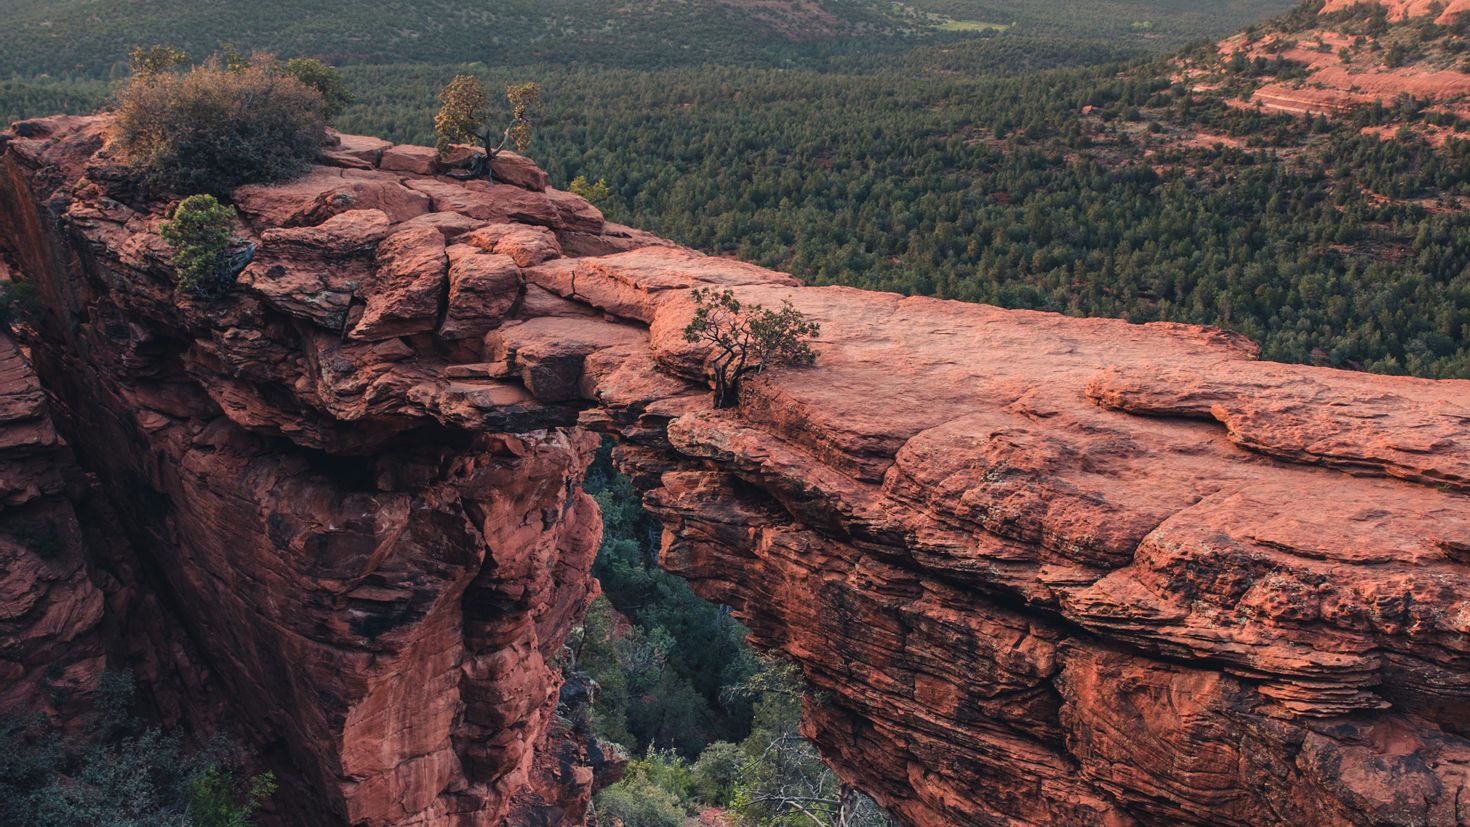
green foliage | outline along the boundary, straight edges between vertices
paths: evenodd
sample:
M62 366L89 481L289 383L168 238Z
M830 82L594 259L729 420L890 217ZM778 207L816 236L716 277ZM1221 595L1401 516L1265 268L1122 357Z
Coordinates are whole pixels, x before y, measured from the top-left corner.
M309 58L292 58L285 63L283 71L306 86L312 88L321 96L323 103L323 115L328 120L336 119L353 100L339 70L318 60Z
M241 72L247 69L251 63L251 58L233 44L223 44L214 57L223 67L226 71L235 72Z
M316 155L325 136L324 103L319 92L281 71L273 59L261 58L238 70L222 67L217 60L181 75L170 72L146 72L134 75L119 95L110 138L136 179L147 187L225 195L241 184L275 181L301 172Z
M583 625L570 644L576 653L576 668L590 675L601 687L590 712L594 730L639 755L651 749L673 749L691 761L710 741L740 739L750 731L751 701L731 694L758 666L744 640L746 632L725 609L696 597L685 581L658 568L655 559L661 528L642 508L628 478L613 471L606 445L588 474L587 489L599 503L604 521L603 543L593 569L607 595L591 606Z
M461 74L454 77L440 92L438 98L442 106L434 119L436 146L442 157L453 143L466 143L479 145L488 142L488 137L481 132L489 115L489 103L482 82L474 76Z
M599 502L604 518L604 542L593 569L607 596L596 600L568 643L575 653L573 665L599 684L591 716L592 731L644 756L632 762L627 779L599 793L596 802L602 824L617 816L628 824L683 824L686 813L705 807L734 808L749 825L785 825L803 817L796 803L822 816L842 810L851 825L887 827L886 817L869 801L842 785L798 733L804 691L799 671L788 662L759 660L743 642L745 633L724 608L699 600L682 580L659 569L654 562L660 531L656 522L642 509L628 479L612 470L606 445L589 471L587 489ZM811 801L777 801L777 792L799 790Z
M620 821L626 827L682 827L688 814L688 799L677 792L684 782L682 776L688 772L677 756L650 752L644 759L630 761L627 776L621 781L599 792L594 803L600 823L614 824Z
M176 289L180 292L190 292L216 297L226 291L232 282L228 266L229 251L233 240L232 232L236 215L234 208L220 203L211 194L188 196L177 205L169 221L161 227L161 235L174 249L173 260L177 276Z
M490 98L485 97L485 85L474 75L454 75L454 79L440 91L440 112L434 116L435 145L443 156L452 144L483 144L489 140L481 131L490 115Z
M705 748L691 768L691 789L695 799L719 806L731 806L739 789L741 771L746 762L745 753L739 745L718 740Z
M731 407L737 403L740 384L743 379L779 365L811 365L816 357L809 340L820 336L820 325L806 318L787 301L783 301L781 309L772 311L758 304L742 304L729 289L717 291L710 288L694 289L695 311L684 331L685 341L706 345L710 350L708 365L713 374L716 407Z
M0 823L17 827L72 827L76 825L107 825L111 827L249 827L250 817L275 787L268 775L238 781L238 759L225 743L196 751L184 750L178 738L145 726L130 714L135 685L127 674L106 674L96 700L96 712L78 735L64 735L42 717L0 719Z
M541 103L540 86L530 81L509 85L506 89L506 98L511 107L511 119L505 130L505 137L502 146L509 140L520 152L528 151L531 142L533 125L538 116Z
M692 764L675 751L648 749L643 758L631 761L626 779L597 794L596 803L599 819L621 818L628 824L683 824L684 814L707 807L725 808L751 827L791 827L814 824L841 824L853 827L892 827L893 822L867 798L841 782L821 760L814 748L798 732L804 689L796 667L781 661L769 660L743 684L729 689L755 700L754 727L740 743L712 742Z
M523 153L529 146L540 100L540 87L535 83L513 83L506 86L506 98L511 108L511 117L500 135L500 142L494 145L495 131L489 124L490 106L482 83L476 76L459 74L438 94L441 108L434 118L436 138L435 145L440 155L445 155L453 143L469 143L483 148L484 156L478 159L468 175L482 175L493 179L492 161L510 143Z
M146 48L142 47L134 48L129 54L129 64L133 75L151 75L173 70L187 64L190 58L187 53L167 45L161 44Z
M250 827L252 814L274 793L277 787L273 774L267 773L254 776L244 782L216 765L212 765L190 785L188 813L190 827Z
M572 179L568 187L569 191L595 205L605 204L611 194L605 178L600 178L594 183L590 183L586 177L580 175Z

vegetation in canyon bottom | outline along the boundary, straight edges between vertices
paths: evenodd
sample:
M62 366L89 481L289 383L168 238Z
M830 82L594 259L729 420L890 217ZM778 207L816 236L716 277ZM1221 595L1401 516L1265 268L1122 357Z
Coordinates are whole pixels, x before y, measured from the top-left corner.
M604 590L568 643L573 654L567 669L590 676L599 687L585 723L600 737L620 745L632 756L626 778L596 796L595 807L603 825L621 822L626 827L681 827L689 816L714 807L732 823L777 827L826 823L846 827L887 827L893 823L870 800L840 782L798 731L804 687L797 668L780 660L760 659L744 641L746 631L725 608L700 599L683 580L656 566L660 527L642 507L629 479L614 470L604 447L585 484L603 511L604 539L593 569Z
M14 827L75 827L79 825L105 825L109 827L248 827L255 812L276 788L270 773L247 777L240 768L239 748L221 739L198 749L187 749L178 738L134 716L134 683L127 673L105 674L93 712L79 733L60 734L46 720L12 716L0 718L0 823Z

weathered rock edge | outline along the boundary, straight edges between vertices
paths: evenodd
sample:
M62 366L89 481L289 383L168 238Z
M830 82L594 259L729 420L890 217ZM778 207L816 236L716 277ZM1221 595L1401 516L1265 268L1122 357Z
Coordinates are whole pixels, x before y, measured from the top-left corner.
M237 290L219 303L175 296L157 227L165 204L130 203L104 153L98 120L65 118L19 123L6 135L0 213L7 255L45 300L34 362L84 463L133 517L132 532L166 563L189 630L255 722L354 824L495 824L529 788L556 678L546 664L585 603L597 519L576 487L593 431L617 437L617 457L666 526L663 561L704 595L735 607L759 646L794 658L821 693L808 703L805 729L839 771L910 824L1467 824L1470 810L1470 382L1397 378L1261 362L1249 341L1211 328L1076 318L838 288L803 288L786 275L692 252L606 221L587 203L539 184L469 185L384 163L386 144L345 135L302 180L237 191L242 236L260 245ZM699 352L679 336L699 285L725 286L754 302L790 301L824 326L817 368L776 372L746 386L738 411L710 411Z

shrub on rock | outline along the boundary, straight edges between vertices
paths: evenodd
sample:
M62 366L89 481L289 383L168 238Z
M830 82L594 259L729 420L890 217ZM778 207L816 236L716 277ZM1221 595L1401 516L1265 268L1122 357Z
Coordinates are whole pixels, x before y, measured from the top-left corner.
M242 184L279 180L302 172L315 157L325 137L325 105L320 92L280 68L274 59L261 58L231 69L215 60L182 73L160 69L136 72L121 92L109 138L114 149L136 180L146 188L225 195Z
M213 296L222 294L233 281L230 251L233 241L232 229L236 213L232 207L222 204L211 195L203 194L186 197L175 209L171 218L161 229L161 234L174 250L173 259L177 275L176 288L179 292L192 292Z

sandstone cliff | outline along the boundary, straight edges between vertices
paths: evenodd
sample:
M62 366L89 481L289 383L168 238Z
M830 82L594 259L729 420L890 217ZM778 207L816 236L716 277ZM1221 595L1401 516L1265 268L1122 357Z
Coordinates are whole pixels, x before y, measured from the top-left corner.
M133 201L109 165L95 118L22 122L6 134L0 214L6 256L43 297L31 354L62 431L107 496L256 743L334 818L367 825L577 823L598 747L556 721L557 649L587 600L598 516L577 485L597 432L619 439L618 458L666 526L664 564L737 611L761 646L796 659L815 688L804 726L840 772L912 825L1470 824L1470 386L1257 362L1251 343L1214 329L1081 319L838 288L802 288L781 273L697 254L615 224L513 158L492 185L442 179L425 150L344 135L309 175L281 186L241 188L239 235L257 245L235 291L219 302L176 295L158 225L166 205ZM818 365L750 382L738 410L710 411L701 354L680 336L696 285L718 285L765 304L787 299L823 324Z

